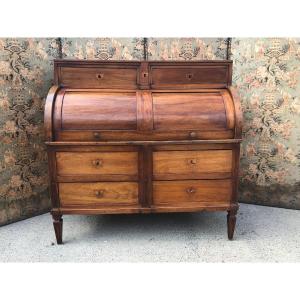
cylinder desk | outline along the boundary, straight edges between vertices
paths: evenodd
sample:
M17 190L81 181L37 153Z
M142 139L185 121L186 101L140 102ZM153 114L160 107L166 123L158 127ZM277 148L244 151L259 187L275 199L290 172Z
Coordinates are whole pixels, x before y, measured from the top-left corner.
M57 243L62 244L62 215L67 214L112 214L217 211L227 211L228 239L233 238L238 207L237 192L242 120L240 102L237 94L231 86L232 74L232 61L207 61L179 62L153 61L149 62L70 60L54 60L55 85L50 89L46 101L44 118L49 166L52 214Z

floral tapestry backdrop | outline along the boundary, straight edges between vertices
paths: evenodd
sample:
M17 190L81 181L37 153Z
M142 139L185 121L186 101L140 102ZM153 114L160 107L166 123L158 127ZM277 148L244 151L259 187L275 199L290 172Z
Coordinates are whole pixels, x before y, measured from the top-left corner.
M300 39L286 38L233 38L231 42L226 38L61 38L20 39L2 38L0 44L0 225L50 210L50 203L48 189L47 159L43 139L43 115L44 101L53 79L53 58L116 60L182 60L225 59L229 56L234 61L233 83L237 88L241 97L244 116L244 137L241 153L240 201L244 202L300 209L300 99Z
M0 166L0 224L26 217L49 209L50 202L48 192L47 159L43 142L43 117L44 99L52 82L52 59L58 57L58 46L57 39L48 38L46 39L0 39Z
M226 59L227 55L227 38L148 38L147 41L147 56L148 60L209 60Z
M61 42L62 44L62 58L71 59L88 59L111 60L143 60L144 56L144 38L62 38Z
M242 146L240 196L240 201L245 202L300 209L300 173L299 169L300 149L300 38L269 38L255 39L244 38L232 40L232 57L234 65L233 76L233 82L240 94L244 116L244 140Z

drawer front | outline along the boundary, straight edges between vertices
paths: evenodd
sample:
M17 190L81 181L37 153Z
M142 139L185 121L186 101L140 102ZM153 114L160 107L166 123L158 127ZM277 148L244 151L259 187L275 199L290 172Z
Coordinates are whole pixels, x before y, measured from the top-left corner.
M56 155L57 167L57 171L58 175L98 175L96 174L111 175L115 174L122 175L138 175L138 152L57 152Z
M232 150L204 150L200 151L161 151L153 152L153 172L154 180L165 180L188 179L205 179L226 178L231 177L232 169Z
M59 191L60 203L62 207L72 206L107 205L138 205L138 184L134 182L98 182L96 183L59 183Z
M229 205L232 195L232 182L229 178L224 180L197 180L175 181L153 181L153 204L157 206L192 206L203 205L208 206Z
M126 68L118 67L113 68L111 67L106 67L101 67L62 67L60 71L60 80L62 85L66 87L87 88L124 88L133 89L137 87L137 67L130 67Z
M168 66L154 67L154 65L151 69L151 84L152 88L171 88L177 86L181 88L186 87L191 87L195 88L198 87L202 87L205 85L213 86L214 84L217 86L226 86L228 78L228 67L226 66L173 66Z

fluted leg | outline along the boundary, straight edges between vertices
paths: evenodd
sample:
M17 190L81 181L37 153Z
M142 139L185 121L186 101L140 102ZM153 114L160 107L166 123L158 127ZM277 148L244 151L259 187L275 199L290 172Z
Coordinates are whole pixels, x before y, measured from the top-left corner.
M236 216L238 209L239 208L235 208L228 210L227 219L227 225L228 239L230 240L234 239L233 238L236 222Z
M58 244L62 244L62 236L63 222L62 215L60 214L52 214L54 230L55 232L57 243Z

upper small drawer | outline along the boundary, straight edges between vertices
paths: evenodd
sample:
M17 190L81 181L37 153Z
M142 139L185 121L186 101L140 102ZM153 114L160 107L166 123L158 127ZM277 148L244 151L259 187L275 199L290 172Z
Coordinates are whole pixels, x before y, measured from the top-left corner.
M135 89L137 86L138 68L133 66L124 67L117 67L104 65L100 67L61 67L58 74L60 84L65 87L84 88L114 88Z
M190 66L182 65L160 65L156 66L154 65L150 67L150 83L152 88L191 88L214 87L226 87L229 83L229 69L228 65L195 65L191 64Z

